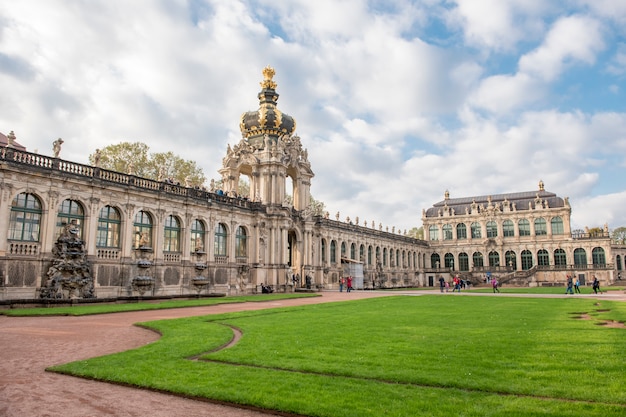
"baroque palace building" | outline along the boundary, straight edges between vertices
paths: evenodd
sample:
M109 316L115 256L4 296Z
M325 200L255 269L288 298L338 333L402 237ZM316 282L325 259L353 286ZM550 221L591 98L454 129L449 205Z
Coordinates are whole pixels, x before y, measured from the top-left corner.
M51 157L29 152L17 142L13 132L0 138L0 300L91 298L105 299L138 296L181 296L201 294L241 294L257 292L263 283L283 292L299 288L336 289L341 276L352 275L357 288L433 286L441 275L447 279L458 274L479 283L489 272L524 285L562 285L568 272L587 278L594 273L605 284L614 281L614 273L622 271L626 247L611 247L607 229L598 235L572 234L570 227L571 210L568 201L544 190L542 183L537 192L450 199L446 192L445 200L422 212L425 240L416 239L378 224L329 218L328 213L318 213L311 204L310 185L314 176L306 149L295 132L296 120L278 110L273 68L264 68L258 110L243 113L240 122L242 138L234 147L228 146L220 171L223 190L190 187L108 170L59 159L60 143ZM239 197L239 178L249 178L250 197Z

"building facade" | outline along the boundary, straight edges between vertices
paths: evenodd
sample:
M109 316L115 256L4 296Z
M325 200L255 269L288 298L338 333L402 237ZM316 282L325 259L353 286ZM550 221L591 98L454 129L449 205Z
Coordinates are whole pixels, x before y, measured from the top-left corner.
M517 280L520 285L551 285L564 282L566 273L576 273L587 279L593 273L605 283L614 282L614 273L623 270L626 246L611 248L607 230L599 235L571 234L569 201L544 190L542 184L537 192L455 199L446 198L421 214L426 238L418 240L375 224L320 213L311 205L310 186L314 176L306 149L295 132L296 120L278 110L274 70L264 68L258 110L243 113L240 122L242 138L234 147L228 146L220 171L223 190L188 187L113 171L60 159L58 149L52 158L29 152L15 141L14 132L0 138L0 300L29 300L45 298L116 298L134 296L181 296L212 293L243 294L256 292L263 283L283 292L302 287L336 289L343 274L356 274L357 288L433 286L440 275L449 278L459 274L476 281L489 272ZM240 197L239 179L247 176L250 186L250 196Z

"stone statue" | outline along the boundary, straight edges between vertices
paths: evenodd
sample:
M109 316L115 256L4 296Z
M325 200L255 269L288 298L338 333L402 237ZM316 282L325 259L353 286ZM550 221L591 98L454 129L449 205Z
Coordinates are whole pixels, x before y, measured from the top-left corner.
M127 174L130 175L134 175L134 165L131 160L131 162L128 163L127 168Z
M216 180L212 179L211 178L209 191L211 192L215 192L215 181Z
M62 138L59 138L53 142L53 154L54 158L58 158L61 150L61 146L64 142Z
M186 176L184 179L185 185L188 188L192 187L191 186L191 178L190 176Z
M198 237L196 237L194 242L195 244L195 251L198 252L202 252L204 248L203 245L202 239L199 235Z
M94 156L94 165L95 167L99 167L100 165L101 156L101 152L100 149L96 149Z
M355 219L355 224L358 225L359 225L359 219L358 215Z
M7 136L7 147L13 147L16 139L16 137L14 133L14 131L10 131L8 135Z
M340 217L340 212L338 211L335 216L337 221L339 221Z

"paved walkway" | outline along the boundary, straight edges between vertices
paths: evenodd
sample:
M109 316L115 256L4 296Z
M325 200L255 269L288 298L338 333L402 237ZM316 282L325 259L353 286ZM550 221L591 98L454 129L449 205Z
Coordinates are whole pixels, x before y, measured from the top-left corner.
M356 291L350 293L324 292L321 297L265 302L228 304L213 306L76 317L31 317L25 318L0 316L0 416L11 417L36 417L144 416L163 417L175 416L256 417L274 415L249 410L182 398L170 395L45 372L45 367L131 349L157 340L159 336L148 330L133 326L134 323L154 320L301 305L369 298L399 294L414 295L442 293L432 291L400 291L396 292ZM596 297L626 302L626 295L622 291L618 294L606 293ZM469 292L449 293L441 296L494 296L488 293ZM496 296L528 297L528 294L502 294ZM573 297L594 297L590 293ZM567 297L564 295L551 295L546 297Z

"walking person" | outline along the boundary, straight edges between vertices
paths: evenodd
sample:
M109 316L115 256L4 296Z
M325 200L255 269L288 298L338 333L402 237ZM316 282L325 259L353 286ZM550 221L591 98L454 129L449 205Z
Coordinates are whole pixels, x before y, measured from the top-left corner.
M343 292L343 288L345 283L345 281L344 277L341 277L339 281L340 292Z
M577 277L574 286L575 292L579 294L581 293L580 288L580 282L578 278Z
M601 289L600 288L600 283L596 276L594 274L593 279L592 287L596 295L598 292L602 293Z
M350 276L348 276L347 281L347 292L351 292L352 290L352 277Z
M498 281L496 277L492 277L491 282L493 290L493 293L497 293L496 292L500 293L499 289L498 288Z
M574 294L573 289L573 280L571 276L569 275L567 275L567 287L565 295L566 294Z
M440 290L440 292L444 293L445 282L443 281L445 281L443 277L441 275L439 278Z

